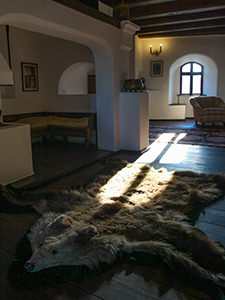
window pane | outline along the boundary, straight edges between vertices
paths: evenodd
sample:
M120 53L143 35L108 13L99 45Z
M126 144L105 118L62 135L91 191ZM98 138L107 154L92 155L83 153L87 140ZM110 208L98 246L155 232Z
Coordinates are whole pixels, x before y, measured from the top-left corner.
M189 63L185 64L182 68L182 72L190 72L191 70L191 65L192 64Z
M183 75L182 78L182 89L181 94L190 94L190 76L188 75Z
M195 94L201 94L201 75L193 75L193 82L192 93Z
M200 64L193 63L193 72L202 72L202 66L198 65Z

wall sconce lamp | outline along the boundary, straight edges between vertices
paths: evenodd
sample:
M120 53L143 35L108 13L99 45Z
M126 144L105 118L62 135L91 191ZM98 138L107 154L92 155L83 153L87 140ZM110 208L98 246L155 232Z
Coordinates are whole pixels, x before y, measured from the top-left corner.
M150 54L157 56L161 53L162 53L162 44L160 44L160 48L158 52L158 50L153 51L152 49L152 45L150 45Z

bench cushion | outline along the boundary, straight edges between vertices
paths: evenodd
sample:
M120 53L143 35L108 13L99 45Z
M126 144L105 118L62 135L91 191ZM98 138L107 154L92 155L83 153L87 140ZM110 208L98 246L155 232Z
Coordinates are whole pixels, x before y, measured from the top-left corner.
M43 127L45 127L47 128L49 123L52 118L54 118L54 116L41 116L35 117L35 116L33 117L29 117L20 119L16 122L23 123L31 124L30 125L31 129Z
M49 121L48 125L51 126L63 127L78 128L83 128L88 126L89 117L76 118L72 118L58 117L54 117Z

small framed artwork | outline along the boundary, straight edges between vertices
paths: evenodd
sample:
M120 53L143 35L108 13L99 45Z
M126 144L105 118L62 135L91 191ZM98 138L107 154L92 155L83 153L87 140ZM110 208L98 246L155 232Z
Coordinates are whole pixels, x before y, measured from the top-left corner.
M150 66L150 76L153 77L163 77L163 61L151 61Z
M22 79L22 87L23 91L38 91L39 88L38 83L38 65L34 63L27 63L23 62L21 63Z

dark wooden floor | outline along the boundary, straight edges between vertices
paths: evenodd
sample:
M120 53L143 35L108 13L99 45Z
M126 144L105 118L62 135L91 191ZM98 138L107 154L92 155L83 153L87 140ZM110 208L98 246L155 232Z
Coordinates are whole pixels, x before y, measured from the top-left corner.
M138 299L165 300L183 300L212 299L211 298L176 280L173 275L169 274L160 266L116 265L111 269L103 274L90 279L78 283L75 281L51 284L29 291L13 288L7 281L7 271L12 259L18 239L26 232L29 226L40 216L36 213L12 214L0 213L0 261L1 265L0 280L0 299L9 300L13 299L24 300L38 300L42 299L51 300L56 299L60 300L85 299L134 300ZM162 149L152 146L144 153L124 151L114 154L125 160L126 159L132 162L149 163L156 168L165 167L170 170L181 169L212 173L217 172L225 173L225 148L205 147L201 146L181 145L167 145ZM70 172L61 178L50 182L38 189L47 189L51 188L62 189L83 184L85 182L101 170L104 166L96 159L103 157L107 153L95 154L95 161L93 152L90 153L92 157L92 162L88 160L89 153L78 150L79 155L76 156L76 151L71 151L71 159L75 161L79 159L79 164L83 162L87 166L82 169L80 164L78 171ZM206 209L204 214L200 216L197 226L213 239L220 242L225 246L225 199ZM41 171L47 175L49 171L48 164L48 158L35 156L35 163ZM53 167L54 152L59 161L60 153L64 156L62 149L52 148L51 158L49 164ZM40 150L35 153L46 153L44 149ZM191 126L194 126L193 122L189 121ZM187 122L179 124L185 126ZM169 122L164 122L163 125L169 124ZM85 162L91 162L89 165Z
M90 165L99 160L109 156L113 153L110 151L97 150L95 146L93 145L88 148L83 144L56 142L50 142L45 144L41 143L34 143L32 146L33 161L34 175L24 179L20 180L13 185L19 187L26 187L26 189L33 189L68 175L80 169Z

